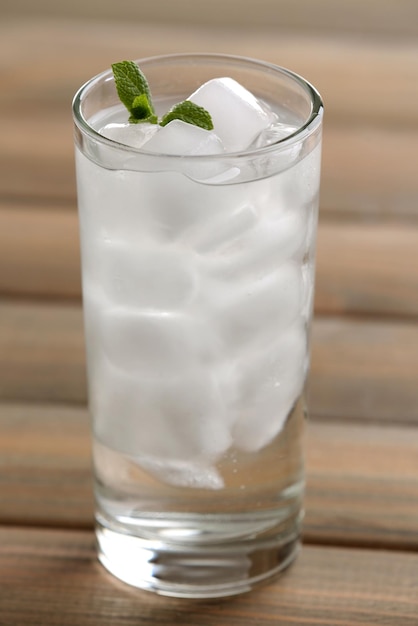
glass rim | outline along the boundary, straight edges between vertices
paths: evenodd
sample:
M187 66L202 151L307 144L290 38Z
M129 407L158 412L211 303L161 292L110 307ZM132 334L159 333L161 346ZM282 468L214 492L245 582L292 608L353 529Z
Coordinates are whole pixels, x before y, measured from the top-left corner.
M127 145L105 137L92 127L82 112L83 97L102 80L114 80L111 67L91 78L80 87L75 94L72 103L72 109L74 122L81 132L100 143L116 150L141 155L148 158L175 160L214 160L219 161L231 159L254 157L270 153L282 148L286 148L298 142L315 130L316 126L315 122L319 122L322 118L324 106L320 94L312 84L300 75L293 71L273 63L244 56L218 53L175 53L173 54L155 55L134 60L140 67L144 63L181 60L199 59L208 61L243 62L261 70L266 70L284 75L302 87L309 97L311 104L311 113L304 123L297 128L293 133L268 145L248 150L241 150L237 152L226 152L222 154L199 154L195 155L171 154L153 152Z

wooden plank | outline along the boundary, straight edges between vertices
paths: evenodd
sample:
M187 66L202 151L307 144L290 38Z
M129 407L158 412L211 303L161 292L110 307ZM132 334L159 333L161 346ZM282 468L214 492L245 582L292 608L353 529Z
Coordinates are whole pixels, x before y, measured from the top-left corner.
M81 298L81 280L78 223L76 210L68 211L54 209L32 208L17 205L13 206L9 204L4 208L0 206L0 293L20 296Z
M76 204L76 187L72 122L68 112L57 119L39 119L34 111L31 120L22 120L21 115L4 115L0 113L6 129L0 150L0 166L2 174L0 181L0 197L7 200L11 199L20 201L33 202L38 206L53 203L59 207L63 204ZM17 134L15 125L20 126Z
M0 303L0 398L10 400L26 400L33 401L85 403L86 395L83 330L81 310L80 305L45 305L18 303Z
M395 223L372 224L346 223L342 224L328 223L324 220L320 220L317 245L316 285L315 309L317 313L334 314L358 314L398 316L418 316L418 227L411 225L399 225Z
M377 322L371 319L318 318L313 326L312 355L312 372L309 385L310 409L312 415L335 419L344 419L365 421L383 421L395 423L416 423L418 419L418 387L417 383L418 359L418 325L413 323Z
M418 440L416 428L368 425L326 424L314 421L308 425L306 453L308 478L304 535L306 542L414 549L418 550ZM86 409L58 405L0 404L0 523L12 524L78 527L90 527L93 522L93 504L91 478L89 418Z
M75 90L89 78L109 67L111 63L121 58L142 58L149 55L201 50L251 56L288 67L305 76L321 91L327 106L327 120L335 119L367 122L374 127L380 124L418 128L418 88L415 80L418 70L418 45L414 39L391 42L366 38L342 38L335 35L308 35L285 33L278 37L276 31L247 33L229 28L219 30L214 38L212 27L198 26L192 29L187 26L149 23L142 21L138 23L48 19L4 19L0 26L0 77L8 81L8 87L0 95L1 112L27 112L28 93L30 94L32 122L40 109L53 116L59 107L69 115L69 102ZM77 36L77 51L72 45Z
M330 223L321 219L318 233L316 311L325 314L359 314L418 316L418 226L387 223L380 224ZM20 297L81 298L79 240L76 210L63 210L26 207L22 205L13 206L9 203L0 207L0 293Z
M418 607L416 584L418 573L418 554L305 546L294 565L277 580L250 593L227 601L223 600L194 602L164 598L126 586L113 578L95 561L93 534L86 532L1 528L0 533L0 594L1 616L4 623L17 625L69 626L75 624L109 626L118 623L146 626L165 626L176 624L187 626L225 626L232 623L236 626L289 624L308 626L363 626L367 625L386 626L415 626Z
M89 422L87 409L60 405L32 405L6 404L0 406L0 522L14 524L81 527L91 527L93 523L93 503Z
M361 222L388 219L399 221L418 221L418 182L415 165L415 151L418 140L418 130L397 128L373 128L361 125L338 125L329 122L327 115L324 133L322 173L321 182L321 213L322 217L353 219ZM14 111L3 115L5 123L0 146L0 163L2 174L0 181L0 196L18 205L23 203L41 206L50 205L57 209L76 206L76 189L73 152L72 125L68 112L59 108L60 114L51 119L43 112L33 112L37 121L21 119L21 113ZM16 141L14 128L18 123L22 131L20 140ZM401 160L395 155L402 155Z
M321 542L337 545L359 545L363 546L409 548L416 550L418 546L417 528L418 522L418 427L402 427L365 424L350 424L313 421L309 424L306 450L307 472L306 519L304 530L305 542Z
M109 0L92 0L88 3L78 0L74 0L70 3L57 3L52 0L38 0L36 7L28 0L15 0L5 8L5 15L50 15L83 17L119 19L122 15L125 19L195 25L204 24L212 27L253 28L272 29L281 34L289 30L313 31L339 33L399 36L417 36L418 15L417 6L414 0L385 0L383 7L380 0L351 0L349 4L343 0L317 0L314 12L310 0L298 0L297 6L292 0L260 0L255 4L246 1L244 11L241 0L230 0L226 3L221 0L212 0L211 4L203 0L177 0L175 4L167 0L158 0L142 5L138 5L127 0L121 0L117 7Z
M351 419L400 423L418 423L418 388L415 375L418 370L418 328L417 324L356 319L319 318L314 322L312 349L312 371L310 379L310 407L312 415L335 419ZM85 403L86 399L85 364L81 307L76 305L52 305L3 302L0 306L0 400Z
M401 127L402 121L392 127L376 128L366 124L343 124L337 125L329 121L327 108L324 127L320 206L322 217L354 219L363 223L368 220L375 225L377 220L390 219L394 221L416 221L418 214L418 185L415 153L418 140L418 131Z

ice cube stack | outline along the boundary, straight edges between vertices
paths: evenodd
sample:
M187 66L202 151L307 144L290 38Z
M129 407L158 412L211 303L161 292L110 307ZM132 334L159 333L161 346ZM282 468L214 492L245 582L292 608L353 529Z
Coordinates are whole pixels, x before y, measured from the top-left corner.
M79 169L86 182L79 199L90 209L82 227L84 299L88 344L90 399L99 440L131 458L158 480L178 486L220 490L225 483L218 464L223 455L233 448L250 453L259 451L279 434L302 389L307 366L306 324L312 297L312 268L307 238L311 198L292 200L292 184L298 187L298 176L309 175L309 162L301 162L294 171L238 185L202 185L175 171L145 173L102 169L79 154ZM212 113L214 131L207 131L176 120L165 126L111 124L101 130L102 134L122 143L165 154L216 154L245 150L277 119L274 113L230 77L208 81L189 98Z

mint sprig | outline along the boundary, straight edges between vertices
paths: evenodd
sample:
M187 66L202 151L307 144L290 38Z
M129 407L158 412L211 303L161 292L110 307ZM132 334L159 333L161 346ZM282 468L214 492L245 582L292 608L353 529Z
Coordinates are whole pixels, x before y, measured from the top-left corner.
M145 121L156 124L158 122L158 118L155 114L152 104L147 95L148 94L143 93L143 94L136 96L133 101L129 110L131 111L130 122L137 123L141 121Z
M186 100L176 105L167 113L163 116L160 122L160 126L166 126L170 121L178 119L186 123L195 125L207 130L213 130L213 125L212 118L206 109L190 101Z
M132 61L123 61L112 65L112 69L115 80L116 88L119 98L131 114L130 121L134 123L145 122L157 123L157 122L147 79L136 64Z
M176 105L167 113L159 121L154 108L148 82L145 76L134 61L122 61L111 65L115 81L116 88L119 98L128 110L130 114L129 121L133 123L147 122L164 126L173 120L178 119L184 122L209 130L213 130L213 123L210 114L202 107L188 100L182 102Z

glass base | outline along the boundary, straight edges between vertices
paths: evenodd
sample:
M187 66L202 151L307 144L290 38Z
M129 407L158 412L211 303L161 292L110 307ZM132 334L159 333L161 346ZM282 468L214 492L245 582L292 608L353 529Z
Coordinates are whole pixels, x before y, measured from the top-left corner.
M96 525L99 560L109 572L124 582L139 588L149 590L162 595L187 598L210 598L230 596L248 592L260 583L275 576L289 566L295 558L299 549L300 519L293 520L292 528L284 530L282 524L277 534L258 538L253 536L241 541L234 541L216 544L180 542L165 542L161 539L144 538L130 533L116 525L112 528L108 521L99 520Z

